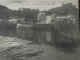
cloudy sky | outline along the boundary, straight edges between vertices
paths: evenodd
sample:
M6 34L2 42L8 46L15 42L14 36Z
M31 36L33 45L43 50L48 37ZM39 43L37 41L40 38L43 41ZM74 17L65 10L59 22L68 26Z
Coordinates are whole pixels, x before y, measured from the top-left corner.
M46 10L57 7L61 6L64 2L64 4L67 3L71 3L77 7L78 9L78 0L31 0L33 1L29 0L0 0L0 5L2 5L6 6L11 9L16 10L23 7L24 8L38 9L42 11L42 10Z

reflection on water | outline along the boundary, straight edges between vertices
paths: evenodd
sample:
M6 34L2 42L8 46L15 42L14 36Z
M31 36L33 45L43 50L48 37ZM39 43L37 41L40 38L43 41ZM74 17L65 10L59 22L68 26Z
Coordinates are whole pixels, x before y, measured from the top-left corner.
M62 35L59 34L57 31L53 31L54 30L32 29L32 28L20 28L16 30L15 29L6 30L6 29L0 30L0 36L6 36L6 37L18 37L18 38L9 38L9 41L8 38L7 39L2 37L0 37L1 39L0 39L0 44L1 44L2 41L2 45L4 45L4 46L2 46L2 48L1 48L1 45L0 45L0 49L3 49L3 47L6 48L2 52L0 52L0 55L1 57L0 58L1 60L14 60L15 57L15 60L27 60L29 58L30 60L79 60L80 58L79 56L80 56L80 48L77 42L78 42L70 38L67 38ZM29 41L34 41L29 43ZM18 38L20 38L19 40ZM20 39L22 39L21 41ZM34 58L32 58L33 56ZM6 39L6 42L5 39ZM7 46L9 46L7 47ZM2 38L3 38L3 39ZM35 42L35 43L34 42ZM77 46L78 45L78 46ZM6 49L6 50L5 50ZM7 53L7 54L6 54ZM32 59L31 58L32 58Z
M1 29L0 27L0 36L12 37L16 37L17 36L16 29Z
M52 42L54 38L53 37L55 36L52 36L52 33L53 32L44 30L40 30L36 29L38 30L29 28L25 28L23 29L17 29L17 37L23 39L29 40L42 43L45 44L51 43Z
M17 29L17 37L23 39L29 40L33 41L38 42L36 32L37 34L36 30L29 28L24 28L22 29Z
M43 44L47 44L48 45L56 47L54 48L59 48L60 50L60 47L62 51L64 51L73 52L73 51L77 44L77 41L74 40L70 38L64 37L63 35L59 35L58 32L51 30L35 29L30 28L26 28L22 29L20 28L18 29L17 30L17 34L18 38L26 39L29 40ZM60 37L57 37L58 36Z

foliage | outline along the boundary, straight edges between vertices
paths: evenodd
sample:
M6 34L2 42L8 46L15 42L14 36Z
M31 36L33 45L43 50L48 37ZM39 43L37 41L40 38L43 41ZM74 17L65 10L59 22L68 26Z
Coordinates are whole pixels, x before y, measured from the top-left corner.
M54 8L49 10L49 12L54 13L62 13L66 14L70 13L76 15L80 14L79 13L79 10L73 5L71 4L73 3L66 3L68 4L64 4L60 7Z
M39 10L37 9L24 8L23 9L23 10L18 9L20 10L12 10L7 8L7 7L0 5L0 19L6 19L12 17L25 18L25 22L26 21L30 19L35 23L37 18L37 16L39 12Z

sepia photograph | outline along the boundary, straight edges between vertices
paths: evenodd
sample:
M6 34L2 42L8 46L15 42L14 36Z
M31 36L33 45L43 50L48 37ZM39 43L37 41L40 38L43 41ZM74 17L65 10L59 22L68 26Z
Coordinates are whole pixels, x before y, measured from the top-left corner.
M79 11L79 0L0 0L0 60L80 60L80 28Z

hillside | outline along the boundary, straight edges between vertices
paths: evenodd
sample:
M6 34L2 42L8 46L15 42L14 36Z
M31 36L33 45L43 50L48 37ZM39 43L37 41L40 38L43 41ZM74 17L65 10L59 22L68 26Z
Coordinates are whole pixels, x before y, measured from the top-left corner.
M2 10L9 9L7 7L0 5L0 11Z
M21 9L17 10L12 10L4 6L0 5L0 19L7 20L12 17L14 17L23 18L21 17L25 18L25 21L30 20L30 19L34 22L38 21L37 20L37 16L39 12L39 10L37 9L24 8L20 8L24 10L19 10Z
M9 18L10 14L10 13L13 11L4 6L0 5L0 19Z
M71 4L73 3L66 3L68 4L64 4L60 7L55 8L48 10L49 12L54 13L62 13L67 14L68 12L72 14L77 15L79 14L79 10L73 5Z

